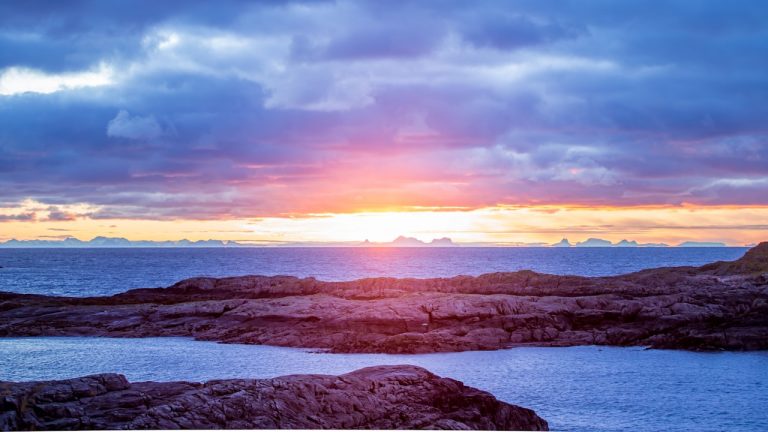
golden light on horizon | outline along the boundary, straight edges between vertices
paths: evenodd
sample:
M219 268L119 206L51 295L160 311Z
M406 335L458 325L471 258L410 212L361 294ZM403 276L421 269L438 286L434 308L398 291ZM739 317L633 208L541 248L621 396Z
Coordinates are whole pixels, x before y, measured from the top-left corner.
M522 243L554 243L565 237L578 242L590 237L598 237L616 242L625 239L646 243L663 243L674 244L684 241L718 241L733 245L745 245L765 240L765 222L768 218L768 207L697 207L693 206L620 208L616 207L500 206L470 210L450 209L415 209L296 215L289 217L266 217L254 219L186 220L91 219L81 214L92 209L86 206L63 206L58 210L73 217L65 220L53 220L32 201L27 209L37 216L32 220L8 221L0 224L0 241L11 239L59 239L72 236L85 240L98 236L124 237L130 240L205 240L209 239L232 240L257 244L276 244L298 242L388 242L401 235L429 241L435 238L449 237L456 243L488 243L506 245Z

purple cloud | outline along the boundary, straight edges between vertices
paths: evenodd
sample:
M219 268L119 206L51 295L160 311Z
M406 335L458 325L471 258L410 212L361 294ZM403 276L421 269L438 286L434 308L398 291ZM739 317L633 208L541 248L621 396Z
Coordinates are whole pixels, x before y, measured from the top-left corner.
M7 215L0 215L0 222L23 221L31 221L35 219L35 213L31 212L26 213Z
M690 203L706 205L768 205L768 140L763 120L768 117L768 7L754 1L703 5L697 2L668 2L661 17L642 2L599 3L495 2L406 2L382 6L380 2L240 3L171 2L143 7L82 0L65 8L49 3L0 6L0 145L0 187L6 204L31 199L53 206L85 202L102 207L92 218L253 217L288 213L336 211L403 205L474 207L501 204L649 205ZM42 76L93 70L102 63L112 68L110 82L48 92L16 92L7 72L13 67L34 70ZM71 217L52 211L51 219Z

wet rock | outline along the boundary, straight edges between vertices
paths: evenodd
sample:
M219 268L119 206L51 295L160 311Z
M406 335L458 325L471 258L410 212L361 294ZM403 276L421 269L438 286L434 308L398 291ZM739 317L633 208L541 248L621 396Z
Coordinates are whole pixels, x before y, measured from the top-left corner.
M259 428L282 429L416 429L547 430L547 423L531 410L499 401L488 393L468 387L455 380L439 377L422 368L404 365L370 367L340 376L318 375L294 375L269 379L242 379L210 381L202 384L181 382L152 382L130 383L121 375L104 374L60 381L34 382L0 382L0 430L140 429L248 429Z
M0 293L0 336L54 336L77 335L124 337L183 336L215 341L329 349L336 352L368 352L413 353L498 349L529 344L558 346L598 344L708 350L743 350L768 349L768 243L761 243L736 261L715 263L699 267L658 268L614 277L584 277L549 275L526 271L429 279L373 278L347 282L324 282L311 278L249 276L228 278L192 278L162 289L139 289L108 297L70 298Z

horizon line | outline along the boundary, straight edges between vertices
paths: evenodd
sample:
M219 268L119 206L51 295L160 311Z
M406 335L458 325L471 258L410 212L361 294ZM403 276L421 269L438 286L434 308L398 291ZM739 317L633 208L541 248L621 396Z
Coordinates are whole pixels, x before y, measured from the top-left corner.
M401 235L391 241L374 242L367 239L347 241L288 241L261 239L247 240L212 239L200 240L190 240L185 238L176 240L130 240L124 237L115 237L97 236L85 241L73 236L57 239L47 239L41 238L20 240L13 238L0 242L0 248L153 248L254 247L351 247L424 248L485 247L531 248L600 248L674 248L697 247L753 247L758 243L733 244L723 241L688 240L673 242L654 242L642 243L634 240L624 239L615 242L597 237L591 237L572 243L567 237L558 242L484 242L480 241L470 242L454 241L448 237L434 238L427 242L415 237Z

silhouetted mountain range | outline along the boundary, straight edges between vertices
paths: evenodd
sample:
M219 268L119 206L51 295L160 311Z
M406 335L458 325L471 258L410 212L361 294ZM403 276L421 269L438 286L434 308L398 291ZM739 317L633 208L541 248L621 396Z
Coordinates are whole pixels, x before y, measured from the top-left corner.
M663 243L639 243L634 240L628 240L624 239L616 243L606 240L598 238L588 238L587 240L573 244L567 238L563 238L561 241L551 245L553 247L670 247L670 245ZM726 247L727 245L721 242L704 242L686 241L675 246L678 247Z
M13 239L0 243L0 247L57 248L93 248L102 247L106 248L139 247L237 247L248 246L234 241L208 240L191 241L186 239L175 241L149 241L143 240L137 241L133 241L120 237L107 237L99 236L90 240L85 241L72 237L61 240L19 240Z
M582 242L572 243L566 238L556 243L549 245L542 243L456 243L447 237L434 239L428 242L412 237L400 236L389 242L372 242L368 240L361 242L301 242L247 243L228 240L203 240L193 241L185 239L174 241L152 241L144 240L134 241L119 237L109 237L99 236L87 241L71 237L59 240L18 240L14 239L4 242L0 242L0 248L119 248L142 247L152 248L161 247L244 247L265 246L278 247L282 246L297 247L454 247L463 246L467 247L478 246L492 247L496 246L515 247L671 247L664 243L639 243L633 240L622 240L616 243L598 238L589 238ZM685 241L675 247L726 247L726 243L718 242L705 242Z
M445 237L431 240L430 242L425 242L416 238L403 236L399 236L394 240L390 242L386 242L376 243L365 240L360 246L410 247L447 247L458 246L449 238Z

